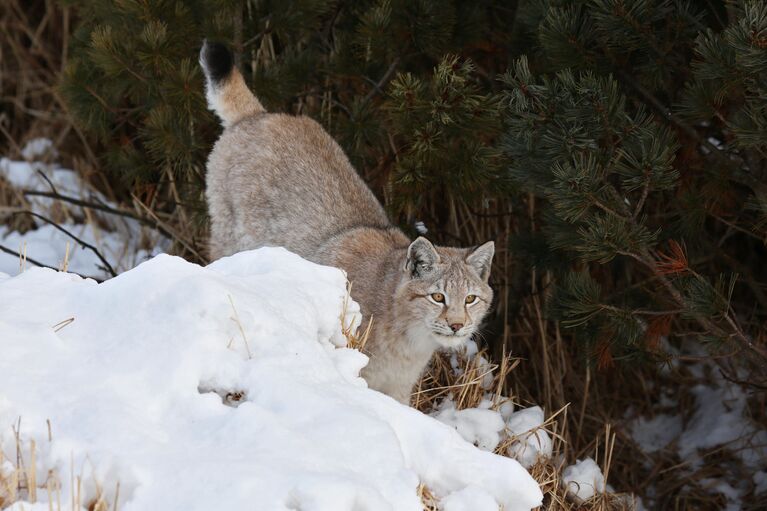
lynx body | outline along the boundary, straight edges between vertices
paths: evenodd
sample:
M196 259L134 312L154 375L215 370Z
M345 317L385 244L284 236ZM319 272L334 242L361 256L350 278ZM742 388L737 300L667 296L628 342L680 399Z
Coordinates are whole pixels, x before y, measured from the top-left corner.
M206 193L211 222L210 254L213 259L264 246L282 246L309 260L345 270L352 285L352 296L361 306L364 326L372 316L372 325L366 348L371 360L362 373L369 386L408 404L413 389L436 349L458 347L475 332L492 302L492 291L487 283L494 251L492 241L474 249L435 247L423 237L412 241L389 221L381 204L353 168L341 148L318 123L306 117L267 112L245 84L226 46L205 42L199 57L206 76L206 94L210 106L221 119L225 129L207 160Z

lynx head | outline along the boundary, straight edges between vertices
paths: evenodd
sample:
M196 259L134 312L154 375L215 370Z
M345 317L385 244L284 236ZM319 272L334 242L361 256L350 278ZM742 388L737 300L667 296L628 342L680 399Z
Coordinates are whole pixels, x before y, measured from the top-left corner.
M492 302L493 293L488 283L495 244L491 241L472 249L435 247L423 237L419 237L408 247L400 296L407 302L407 327L413 342L434 342L441 347L454 348L459 346L478 329Z

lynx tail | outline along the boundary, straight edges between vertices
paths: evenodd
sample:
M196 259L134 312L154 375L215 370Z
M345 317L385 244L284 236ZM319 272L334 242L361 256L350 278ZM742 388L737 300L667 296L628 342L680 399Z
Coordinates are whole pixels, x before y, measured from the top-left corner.
M242 119L265 111L262 105L248 88L239 70L235 67L232 53L225 45L205 40L200 53L200 63L206 78L206 96L209 106L221 119L224 126L229 126Z

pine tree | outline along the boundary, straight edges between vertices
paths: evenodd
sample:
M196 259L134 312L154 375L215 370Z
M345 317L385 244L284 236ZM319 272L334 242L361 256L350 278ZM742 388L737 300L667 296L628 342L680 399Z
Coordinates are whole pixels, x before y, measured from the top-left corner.
M526 293L532 278L554 282L556 300L548 313L604 367L617 359L662 358L661 338L697 336L719 351L745 353L765 366L765 353L757 337L767 321L767 270L762 266L767 236L767 141L767 6L762 2L655 0L530 0L519 2L440 0L292 0L230 0L184 2L169 0L76 1L80 18L72 60L60 88L88 133L100 140L104 168L122 180L124 191L155 207L204 209L201 201L205 156L219 129L205 104L197 54L203 36L231 43L246 80L269 110L314 116L340 142L358 169L403 228L423 219L436 241L465 244L485 241L503 230L517 233L509 247L516 261L493 272L496 283L513 288L506 296Z
M764 187L761 183L765 162L763 127L767 119L763 108L767 26L767 6L762 2L746 2L727 11L695 10L690 4L660 0L595 0L591 2L538 2L525 22L536 27L537 48L534 73L526 57L519 59L505 76L505 133L501 144L509 160L509 174L521 190L544 199L541 231L533 234L528 257L533 264L558 276L557 305L553 311L605 366L620 359L658 353L659 338L672 333L682 337L693 331L714 350L747 354L764 377L765 350L754 341L765 320L764 271L753 263L765 255ZM706 23L722 23L722 14L731 16L731 23L702 31ZM742 310L755 302L760 305L746 318ZM551 257L547 252L562 252L564 259Z
M451 162L464 183L489 156L472 145L471 139L483 136L476 129L488 117L489 101L470 88L472 66L465 57L505 54L504 9L493 2L379 1L343 2L327 0L266 1L238 0L183 2L175 0L103 0L77 3L81 19L76 35L77 45L61 87L74 113L103 146L104 167L122 178L135 191L174 180L198 188L203 184L205 154L217 132L205 105L201 75L196 60L203 36L231 43L246 78L268 109L315 116L337 137L361 171L387 163L375 180L388 183L393 146L388 134L393 122L410 123L409 133L395 141L394 152L416 150L409 142L399 142L418 129L393 101L386 102L385 87L400 72L410 77L396 80L402 93L425 80L434 80L415 101L429 102L441 111L439 142L440 158ZM390 180L405 182L416 178L406 168L408 157L404 156ZM437 106L436 93L454 94ZM503 67L487 69L488 81ZM464 54L462 59L446 57L450 52ZM421 121L428 111L416 114Z
M219 34L231 29L232 1L196 2L123 0L119 2L76 2L81 21L74 35L73 55L63 77L61 88L73 112L88 131L101 143L104 167L138 193L144 189L137 185L155 185L160 182L198 185L202 184L204 159L212 137L211 117L206 111L195 47L204 34Z

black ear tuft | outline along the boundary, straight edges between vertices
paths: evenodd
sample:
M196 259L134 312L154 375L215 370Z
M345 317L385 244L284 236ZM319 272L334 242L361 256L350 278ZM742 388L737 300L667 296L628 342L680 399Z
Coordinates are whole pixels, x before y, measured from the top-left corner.
M227 78L232 71L234 62L232 53L226 45L220 43L208 41L207 38L203 43L200 55L200 60L206 75L211 82L215 84Z
M410 272L412 277L417 278L431 271L432 267L439 262L440 258L434 246L425 237L419 237L408 247L405 270Z

